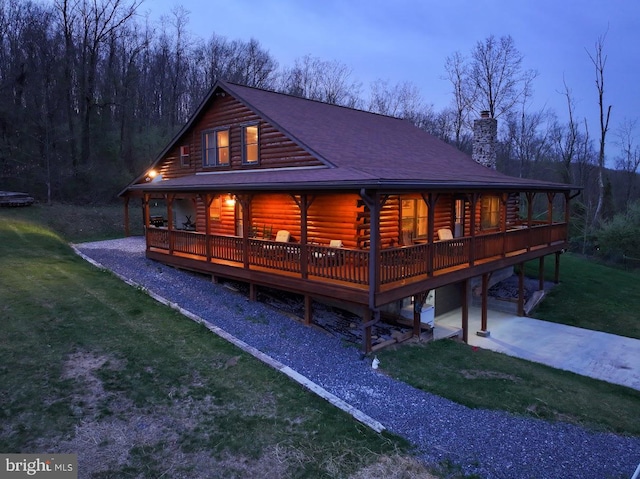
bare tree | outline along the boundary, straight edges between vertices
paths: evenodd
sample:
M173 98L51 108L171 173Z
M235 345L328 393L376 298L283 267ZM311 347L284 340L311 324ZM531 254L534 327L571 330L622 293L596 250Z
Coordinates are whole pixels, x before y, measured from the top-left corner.
M571 95L571 91L563 79L564 89L562 94L565 98L567 103L568 121L566 125L562 126L555 124L552 136L556 155L560 158L562 166L561 172L563 183L571 183L573 177L572 170L572 166L574 159L578 153L580 135L577 123L574 118L574 110L575 106L573 97Z
M77 91L77 96L69 99L70 109L75 104L81 113L80 126L80 146L79 163L87 163L91 154L91 123L93 113L97 105L96 92L98 68L103 46L108 44L114 35L118 35L121 28L133 18L141 0L135 0L131 3L126 3L122 0L104 0L100 1L82 0L56 0L54 4L60 16L65 38L65 47L66 76L70 92ZM70 131L74 128L70 121ZM73 117L73 110L68 114Z
M371 83L371 91L367 110L371 112L413 120L417 118L424 108L424 103L421 97L419 90L416 85L409 82L398 83L394 86L390 86L388 81L379 79Z
M638 120L633 120L625 119L618 129L616 134L621 151L621 156L617 159L616 168L624 173L626 183L625 194L624 207L627 208L631 202L632 194L637 181L637 175L640 164L640 146L636 143Z
M450 82L453 88L453 105L450 110L451 121L454 132L454 143L460 149L463 145L463 131L470 126L469 116L471 111L472 106L476 100L477 96L476 83L469 81L469 66L462 54L456 52L451 56L446 58L445 65L445 69L447 73L446 79Z
M609 123L612 105L605 107L604 96L605 89L604 86L604 74L607 58L603 51L606 33L597 39L595 45L593 54L587 50L588 55L595 68L595 81L598 95L600 135L599 141L598 164L598 200L594 215L594 225L600 224L605 194L605 184L604 180L606 155L605 157L606 136L609 129Z
M352 72L349 67L336 61L325 61L318 58L308 55L296 60L292 68L283 70L278 87L279 91L306 98L346 106L354 107L358 105L360 85L350 79Z
M524 107L520 112L510 114L507 118L506 124L507 130L507 140L510 144L510 152L513 159L517 161L518 167L518 176L522 178L531 176L531 168L533 164L547 158L550 149L549 134L549 128L544 127L548 117L547 113L543 110L532 113L527 113Z
M523 96L527 96L531 94L532 83L538 73L533 70L524 70L522 65L524 57L515 46L515 42L511 36L503 36L498 40L492 35L482 42L478 42L472 52L467 77L468 86L466 91L473 92L475 96L471 102L473 110L477 113L482 110L487 110L492 118L496 118L511 111L518 102L522 101Z

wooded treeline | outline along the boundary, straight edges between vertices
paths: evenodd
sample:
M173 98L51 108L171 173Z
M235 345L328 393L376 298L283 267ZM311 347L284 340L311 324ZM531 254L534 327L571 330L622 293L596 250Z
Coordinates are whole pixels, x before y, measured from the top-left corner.
M404 118L470 153L472 121L485 109L500 121L499 169L511 175L572 183L585 188L576 202L577 226L585 228L626 208L640 196L640 184L637 172L640 161L635 120L621 123L603 140L605 130L575 116L570 86L564 85L567 112L531 111L536 72L522 69L522 56L511 37L489 38L477 42L467 55L457 52L443 61L443 75L452 85L451 107L438 112L424 100L417 86L408 81L394 85L381 79L364 88L347 65L310 56L301 57L291 65L281 65L256 39L234 40L213 34L207 39L196 38L188 29L189 13L178 6L156 24L142 16L139 0L56 0L46 3L23 0L0 0L0 189L28 191L42 201L109 202L136 175L145 169L193 112L217 78ZM599 81L606 78L604 41L584 61L593 61ZM604 144L614 169L599 168L605 156ZM600 102L607 114L606 98L603 94Z

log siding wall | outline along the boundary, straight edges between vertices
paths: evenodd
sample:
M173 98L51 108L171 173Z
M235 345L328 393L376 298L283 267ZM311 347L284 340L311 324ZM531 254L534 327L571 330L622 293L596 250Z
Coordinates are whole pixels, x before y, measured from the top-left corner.
M228 96L214 98L212 104L206 111L160 161L156 167L163 179L171 179L206 171L215 171L227 169L243 169L312 166L318 166L324 164L279 131L272 125L264 121L255 113L238 101ZM230 166L203 168L202 132L227 128L230 132ZM242 126L256 124L259 128L259 165L246 165L242 163ZM189 146L188 166L183 166L180 155L180 146Z

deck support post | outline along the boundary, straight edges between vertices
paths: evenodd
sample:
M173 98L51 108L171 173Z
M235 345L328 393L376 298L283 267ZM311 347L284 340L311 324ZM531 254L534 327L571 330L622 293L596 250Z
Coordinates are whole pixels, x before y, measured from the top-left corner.
M519 263L519 283L518 296L517 315L522 318L525 314L524 313L524 263Z
M555 255L555 264L554 279L554 283L557 284L559 283L560 265L560 256L561 252L556 252Z
M476 333L479 336L486 337L490 336L490 332L487 328L488 318L488 293L489 273L482 274L482 292L481 321L481 330Z
M421 318L422 308L430 290L428 290L418 294L414 296L413 321L413 336L419 338L421 334Z
M469 297L470 291L469 282L470 280L468 278L463 281L463 287L462 310L462 329L463 341L468 344L469 318Z
M307 294L308 295L304 295L304 324L308 326L312 324L313 319L312 298L311 296Z
M255 283L251 282L250 284L249 282L249 297L250 301L257 301L257 286Z
M363 318L364 322L363 327L364 327L363 336L363 352L368 355L372 349L372 329L371 331L373 320L372 322L373 313L371 309L368 308L364 309Z
M539 259L539 289L540 291L544 290L544 266L545 258L546 257L542 256Z

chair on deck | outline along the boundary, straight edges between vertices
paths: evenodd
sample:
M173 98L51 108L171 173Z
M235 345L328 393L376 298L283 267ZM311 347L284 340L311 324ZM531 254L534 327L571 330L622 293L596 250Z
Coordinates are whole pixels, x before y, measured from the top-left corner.
M451 229L448 228L438 229L438 239L441 241L447 240L451 240L453 239L453 235Z
M276 235L275 241L278 242L285 242L283 243L289 242L291 237L290 233L286 230L279 230Z
M342 263L343 259L343 251L327 251L325 252L314 252L312 259L318 266L332 266L337 265ZM329 248L333 248L338 249L343 247L342 240L330 240Z
M402 245L404 246L408 246L412 244L413 244L413 232L409 230L402 230Z
M272 232L272 226L268 226L264 225L263 227L262 238L267 240L271 240Z

